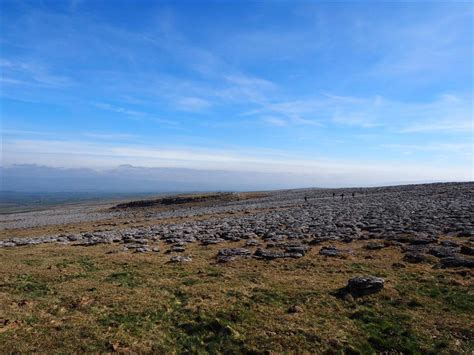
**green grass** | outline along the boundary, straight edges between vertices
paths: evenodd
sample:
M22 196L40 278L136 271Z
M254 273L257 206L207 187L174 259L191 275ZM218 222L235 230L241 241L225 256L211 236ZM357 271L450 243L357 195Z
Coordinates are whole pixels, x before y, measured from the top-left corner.
M418 275L405 275L402 282L398 283L396 288L400 293L403 298L416 296L416 299L411 299L411 301L417 303L416 306L426 306L431 307L433 303L437 303L450 312L462 313L471 312L474 308L474 291L466 287L460 285L450 284L450 280L446 279L444 275L440 275L427 279L423 278Z
M199 314L195 315L189 320L179 323L175 335L179 351L186 353L206 354L225 353L241 353L251 350L246 348L244 339L236 328L236 321L232 321L227 313L219 313L215 314Z
M366 307L362 307L351 315L351 319L353 319L365 335L367 341L361 345L361 350L368 353L375 352L401 352L405 354L416 354L420 353L420 344L417 336L410 325L412 321L409 316L400 312L386 311L378 311L374 309Z
M250 298L252 302L269 305L274 305L281 306L289 302L288 296L284 293L280 291L275 289L256 288L252 290L252 294Z
M151 310L122 312L112 312L100 318L98 322L102 327L120 328L136 336L149 331L154 326L163 320L164 312L160 310L150 309Z
M474 294L473 290L464 289L459 287L436 283L426 283L420 286L420 288L417 292L421 295L428 297L441 302L443 306L452 311L461 312L473 312L474 308Z
M258 260L245 260L218 266L214 262L218 247L193 245L188 247L193 256L193 263L178 265L168 263L169 255L161 253L148 255L111 253L103 252L115 246L100 246L92 248L58 247L48 245L43 247L2 251L0 285L0 348L7 352L96 353L119 352L146 353L304 353L359 354L393 353L416 354L470 353L474 348L474 334L470 328L474 316L470 277L442 269L432 269L425 264L411 265L399 270L387 268L387 258L398 261L403 257L397 249L385 249L370 260L356 255L344 260L319 258L316 250L302 259L266 262ZM333 295L335 290L345 286L350 277L366 272L377 276L386 273L386 284L382 292L355 299L341 299ZM41 265L26 260L42 260Z
M122 287L134 288L139 286L141 283L141 279L134 273L130 271L123 271L121 272L115 272L110 274L106 279L106 281L110 282Z
M11 286L14 290L26 296L35 298L45 296L51 291L48 285L40 280L36 279L31 275L27 274L23 274L18 276L16 280Z
M85 256L81 256L78 261L79 265L83 268L84 271L89 272L97 271L98 269L95 264L92 258Z

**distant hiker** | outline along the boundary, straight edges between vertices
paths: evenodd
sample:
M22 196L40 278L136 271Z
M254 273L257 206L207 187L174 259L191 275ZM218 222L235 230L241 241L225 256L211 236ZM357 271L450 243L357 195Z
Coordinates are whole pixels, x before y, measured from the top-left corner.
M335 193L335 192L332 193L333 199L334 199L336 194Z
M355 193L353 191L352 193L352 197L354 198L355 197Z
M342 193L341 195L341 199L342 201L344 197L344 193Z
M305 202L309 201L308 200L307 196L304 196L304 197Z

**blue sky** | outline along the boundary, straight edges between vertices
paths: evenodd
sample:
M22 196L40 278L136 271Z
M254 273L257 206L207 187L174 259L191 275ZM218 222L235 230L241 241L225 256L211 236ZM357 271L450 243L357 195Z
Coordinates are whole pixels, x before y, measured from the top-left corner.
M473 5L469 2L256 2L240 1L226 2L182 1L177 3L152 1L25 1L2 1L0 66L1 72L2 165L36 164L54 167L107 169L126 164L143 167L163 167L274 173L314 175L314 185L322 174L352 177L360 184L402 181L442 180L473 180Z

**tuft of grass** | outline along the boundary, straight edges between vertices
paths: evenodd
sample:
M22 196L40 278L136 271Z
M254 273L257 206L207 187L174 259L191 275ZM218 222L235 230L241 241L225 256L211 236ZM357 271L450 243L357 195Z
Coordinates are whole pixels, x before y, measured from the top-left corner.
M245 350L245 344L240 335L232 326L228 320L210 315L198 315L193 320L181 323L177 326L181 331L177 333L177 343L181 347L183 352L190 353L240 353Z
M121 272L115 272L109 275L106 279L106 281L116 284L119 286L123 287L134 288L140 285L141 284L141 280L132 272L128 271L125 271Z
M82 267L84 271L90 272L97 271L98 269L95 264L92 258L90 257L84 256L80 258L79 258L78 262L81 267Z
M210 311L206 312L200 311L188 313L189 316L183 319L183 313L178 308L171 316L171 320L175 331L172 332L175 344L179 346L178 352L203 354L208 353L225 353L229 354L236 353L248 353L254 351L245 344L245 338L241 333L245 325L253 324L254 319L248 309L234 305L228 309L224 309L219 311Z
M34 298L39 297L45 296L51 291L47 284L39 280L35 279L32 275L26 274L22 274L17 277L16 282L12 286L16 291Z
M288 303L288 299L287 295L280 291L276 289L254 288L252 291L251 300L257 303L261 303L269 305L283 305Z
M474 308L474 293L469 290L464 290L457 287L435 283L426 283L421 285L417 292L422 295L442 302L443 305L452 311L463 312L471 312Z
M415 302L420 303L416 306L424 306L431 307L435 304L440 303L443 308L451 312L462 313L470 312L474 307L474 292L471 290L461 286L453 285L449 284L449 280L445 279L444 275L438 275L438 277L431 279L416 278L408 276L403 277L404 282L400 282L396 287L402 297L406 298L415 295L420 299ZM422 297L425 302L420 302Z
M182 281L182 283L183 285L188 286L192 286L201 282L201 281L195 278L187 278Z
M105 327L118 328L122 329L131 334L137 336L150 330L164 318L164 312L156 309L150 310L151 309L138 312L136 311L111 313L101 317L98 321L99 324Z
M39 259L25 259L27 260L23 260L22 263L29 266L39 266L43 264L43 261Z
M69 266L70 265L74 264L74 261L69 259L64 259L59 262L56 263L55 266L60 269L63 269Z
M410 325L411 321L410 317L402 313L389 311L383 312L379 312L367 307L365 307L353 313L350 318L354 320L366 338L366 342L361 345L361 351L365 353L376 352L399 352L411 354L415 354L420 353L420 345L419 340Z
M207 271L206 276L211 277L216 277L216 278L224 276L224 274L222 270L213 268L209 268L211 269Z

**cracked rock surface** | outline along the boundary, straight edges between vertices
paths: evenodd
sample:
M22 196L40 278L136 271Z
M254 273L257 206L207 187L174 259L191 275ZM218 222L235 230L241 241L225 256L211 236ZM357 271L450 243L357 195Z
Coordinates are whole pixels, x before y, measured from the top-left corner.
M410 263L436 259L441 267L473 267L474 217L474 183L444 183L371 188L335 189L306 189L269 192L262 197L218 202L202 205L162 209L158 210L144 207L122 209L112 208L96 210L84 207L64 208L59 213L55 210L6 215L1 217L1 229L4 236L10 230L52 224L119 219L127 223L109 223L107 230L92 230L69 234L66 227L63 234L28 237L3 238L0 242L0 248L33 247L40 244L53 243L78 247L89 247L102 244L115 244L126 250L139 253L150 253L162 250L173 254L185 252L187 243L198 243L203 247L226 242L240 242L235 248L220 250L216 258L221 262L250 257L266 260L305 257L308 250L322 243L341 242L347 243L347 248L340 249L326 245L320 248L319 254L329 256L343 256L351 252L350 243L359 240L367 240L367 249L375 253L380 249L392 245L398 246L405 254L405 261ZM333 192L344 193L350 197L353 191L356 196L343 199L332 197ZM171 259L177 262L188 261L184 255L172 255ZM146 216L145 221L136 219L137 211ZM169 244L166 248L161 248L162 244Z

